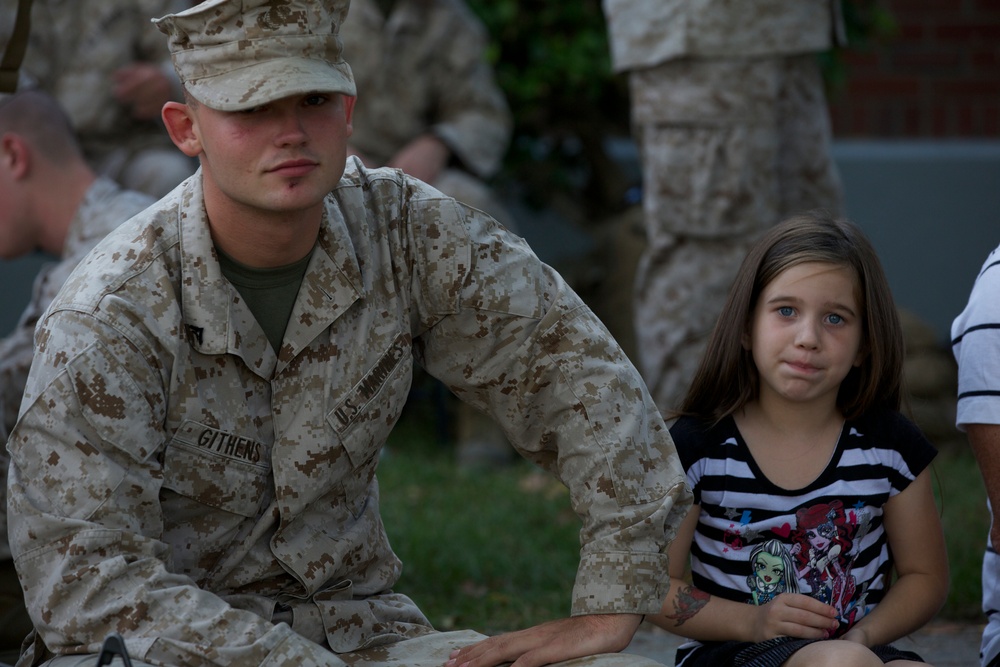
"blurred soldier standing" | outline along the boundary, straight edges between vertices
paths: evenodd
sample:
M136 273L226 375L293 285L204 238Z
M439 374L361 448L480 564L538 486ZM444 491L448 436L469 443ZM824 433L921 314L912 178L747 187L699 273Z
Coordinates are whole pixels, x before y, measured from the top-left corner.
M32 358L34 326L73 269L90 249L117 225L155 201L151 197L123 189L105 177L97 177L85 161L64 113L49 95L35 90L0 97L0 259L12 259L39 250L59 259L43 268L35 280L32 297L13 332L0 342L0 443L5 443L15 423ZM16 650L31 628L13 565L7 538L6 503L7 451L0 447L0 623L0 661L6 651Z
M197 165L172 145L159 117L164 101L180 98L181 91L162 37L149 18L184 9L192 4L186 0L33 0L30 39L22 67L22 88L38 87L54 96L68 114L88 161L96 171L130 188L160 197L192 173ZM0 16L0 41L6 41L12 31L15 0L2 0L3 12Z
M510 141L513 118L485 54L489 37L485 27L462 0L353 0L342 33L346 57L352 64L358 93L354 131L348 150L370 167L391 166L432 185L447 195L486 212L516 233L514 221L486 182L498 172ZM509 461L514 453L503 433L493 420L462 402L455 403L456 434L459 463L466 466L489 465Z
M842 209L840 180L830 153L831 135L822 78L816 54L843 40L839 0L604 0L614 70L629 73L633 133L641 150L646 248L638 266L634 295L635 334L640 368L660 410L676 409L686 390L737 269L750 244L762 231L796 211L821 208L836 216Z

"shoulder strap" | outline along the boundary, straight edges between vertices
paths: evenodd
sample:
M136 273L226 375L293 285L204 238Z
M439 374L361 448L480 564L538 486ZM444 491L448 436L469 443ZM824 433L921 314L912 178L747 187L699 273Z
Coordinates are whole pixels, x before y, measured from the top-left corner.
M19 69L28 45L30 29L30 17L32 0L18 0L18 4L14 28L0 63L0 93L11 93L16 91L19 75Z

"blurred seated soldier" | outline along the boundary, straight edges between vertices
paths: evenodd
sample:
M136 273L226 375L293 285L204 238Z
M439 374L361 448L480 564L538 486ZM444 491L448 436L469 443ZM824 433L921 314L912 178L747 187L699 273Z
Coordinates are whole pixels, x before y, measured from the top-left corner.
M39 250L60 259L44 267L35 281L31 300L14 331L0 342L0 442L5 443L15 421L32 359L32 341L34 326L76 264L111 229L155 201L150 196L122 189L108 178L96 176L83 157L64 112L49 95L31 90L0 97L0 258L10 260ZM13 566L7 538L5 513L0 513L0 661L4 651L17 649L31 628ZM0 508L5 508L8 459L5 447L0 450Z
M511 216L500 203L486 181L497 173L510 141L512 121L508 105L485 55L488 35L482 23L461 0L353 0L342 34L346 58L351 62L358 92L354 130L347 150L370 167L391 166L428 183L445 194L490 214L512 231L518 231ZM467 467L509 461L514 454L498 425L461 401L455 404L459 462Z
M55 97L67 113L87 159L96 172L109 177L129 188L145 192L159 198L196 170L197 163L184 155L171 143L159 115L164 102L181 99L181 89L161 36L149 18L190 7L190 0L33 0L30 39L22 67L23 78L33 87L40 88ZM5 43L12 31L15 2L5 2L0 17L0 45Z

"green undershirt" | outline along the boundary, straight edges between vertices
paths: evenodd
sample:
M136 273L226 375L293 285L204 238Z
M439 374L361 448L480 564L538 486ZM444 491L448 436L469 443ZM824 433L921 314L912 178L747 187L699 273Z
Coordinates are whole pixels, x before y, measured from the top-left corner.
M303 277L312 254L311 252L302 259L292 264L273 268L254 268L241 263L226 254L216 247L223 276L235 286L257 321L263 329L273 349L279 351Z

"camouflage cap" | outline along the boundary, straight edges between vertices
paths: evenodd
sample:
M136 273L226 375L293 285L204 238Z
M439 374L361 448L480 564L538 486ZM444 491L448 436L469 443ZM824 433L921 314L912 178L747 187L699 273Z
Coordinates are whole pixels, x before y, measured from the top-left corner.
M312 92L338 92L354 96L356 91L351 69L342 57L342 42L338 33L349 8L349 0L207 0L190 9L153 20L158 28L167 35L174 66L183 85L193 97L210 108L225 111L243 110L287 96Z

